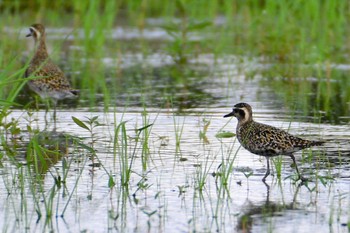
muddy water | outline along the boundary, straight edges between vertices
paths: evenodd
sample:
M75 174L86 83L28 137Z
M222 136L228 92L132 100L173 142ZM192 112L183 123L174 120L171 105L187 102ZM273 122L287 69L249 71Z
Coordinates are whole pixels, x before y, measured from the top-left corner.
M348 232L349 226L350 171L349 167L350 145L349 125L314 124L318 120L302 116L284 107L270 88L259 86L259 78L247 79L243 71L260 65L251 61L241 62L239 67L234 63L235 57L227 57L214 61L211 55L202 55L197 58L202 64L211 67L211 71L199 81L194 78L189 85L179 85L174 87L176 94L171 104L160 107L155 101L160 99L162 87L173 84L160 81L149 93L143 93L146 104L140 102L140 92L130 97L121 94L110 112L97 111L91 112L85 108L70 109L63 104L58 114L58 132L52 133L52 124L45 128L44 111L35 112L32 116L21 110L13 110L7 120L16 119L21 132L17 137L18 148L14 158L6 155L3 159L1 172L0 223L3 232L23 231L32 232L48 231L63 232L217 232ZM289 157L283 157L281 177L277 177L275 166L267 181L268 187L261 180L266 170L265 159L252 154L241 148L235 138L216 138L217 133L224 131L235 132L236 119L223 118L231 109L234 104L243 100L253 106L255 120L278 127L305 138L327 140L326 145L296 153L297 162L303 174L311 179L304 185L294 181L295 172ZM36 163L25 158L28 153L28 142L33 139L33 134L27 131L28 127L47 133L45 137L53 140L68 134L67 150L60 150L60 157L52 162L39 178L35 174ZM84 121L97 116L100 124L93 129L92 133L73 122L72 116ZM128 166L132 169L127 187L121 183L123 171L122 155L126 155ZM144 61L150 66L160 66L157 54ZM120 130L115 144L117 128L124 121L127 137L123 138ZM153 124L142 133L137 141L138 129ZM225 185L221 178L226 171L228 178ZM123 102L126 98L129 102L126 107ZM166 65L172 62L164 58ZM10 153L3 148L4 155ZM230 164L233 169L225 170ZM114 186L109 186L113 180Z

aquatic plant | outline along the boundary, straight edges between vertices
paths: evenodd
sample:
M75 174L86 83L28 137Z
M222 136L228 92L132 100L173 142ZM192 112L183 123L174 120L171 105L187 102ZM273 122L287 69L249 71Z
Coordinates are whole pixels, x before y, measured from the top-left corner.
M132 170L133 165L136 158L139 139L144 130L146 130L154 124L149 124L141 128L137 129L137 133L135 143L131 148L129 137L126 131L126 121L122 121L114 130L114 134L113 151L115 158L119 158L120 172L120 176L121 186L128 187L131 176ZM148 147L148 143L147 145L146 149ZM145 144L142 145L145 147ZM131 153L128 152L131 151Z
M208 131L208 127L209 127L211 122L209 122L211 121L204 118L202 119L203 125L203 131L202 129L199 133L199 139L200 137L201 141L202 139L204 144L208 144L210 143L206 135L207 131Z
M192 40L191 41L189 33L197 32L211 25L211 22L206 20L197 22L196 20L191 20L187 8L182 0L176 0L175 3L176 7L176 11L177 11L180 18L179 23L170 22L163 26L169 36L172 37L172 42L168 46L168 52L169 52L176 64L182 65L187 64L189 56L193 57L194 55L196 45L202 42L198 41Z

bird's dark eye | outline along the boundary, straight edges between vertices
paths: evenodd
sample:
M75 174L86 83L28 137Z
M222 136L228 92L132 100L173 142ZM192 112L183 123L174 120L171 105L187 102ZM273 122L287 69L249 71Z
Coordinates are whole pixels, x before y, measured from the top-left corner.
M238 109L237 111L241 118L245 118L245 111L241 109Z

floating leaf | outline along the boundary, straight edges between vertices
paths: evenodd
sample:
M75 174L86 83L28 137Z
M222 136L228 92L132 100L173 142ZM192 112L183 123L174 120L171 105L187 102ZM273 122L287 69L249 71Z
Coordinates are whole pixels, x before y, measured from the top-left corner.
M236 136L236 134L231 132L229 132L223 131L225 132L220 132L215 135L217 139L218 138L230 138Z
M86 130L90 131L90 129L81 121L77 118L73 116L72 117L73 121L79 126L82 128L86 129Z

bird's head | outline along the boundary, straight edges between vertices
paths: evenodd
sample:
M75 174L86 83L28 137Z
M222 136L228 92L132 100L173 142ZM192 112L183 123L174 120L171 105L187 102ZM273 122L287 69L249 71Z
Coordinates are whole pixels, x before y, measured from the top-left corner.
M224 116L225 117L230 117L235 116L239 122L239 123L243 123L247 122L252 121L252 109L250 105L246 103L239 103L235 105L234 106L233 111L230 113Z
M29 29L30 33L26 35L26 37L30 37L32 36L35 40L39 40L40 39L44 36L45 32L45 29L43 25L41 24L34 24L29 27Z

